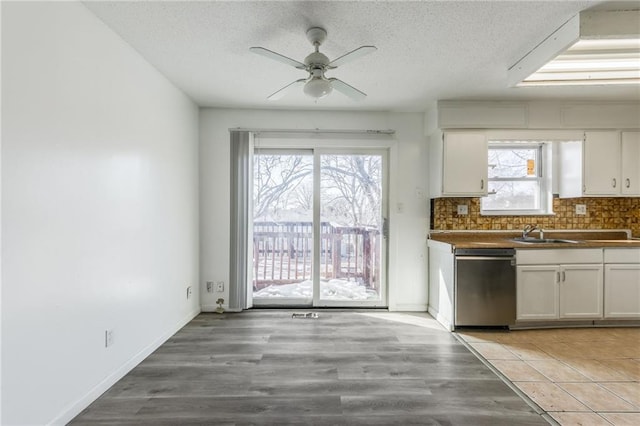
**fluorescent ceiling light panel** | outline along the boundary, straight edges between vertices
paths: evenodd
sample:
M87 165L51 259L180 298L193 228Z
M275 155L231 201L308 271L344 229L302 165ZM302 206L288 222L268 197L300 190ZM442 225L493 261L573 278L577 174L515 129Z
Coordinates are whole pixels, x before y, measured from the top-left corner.
M617 11L613 12L583 12L566 23L509 69L509 84L514 86L588 85L629 84L640 84L640 11Z

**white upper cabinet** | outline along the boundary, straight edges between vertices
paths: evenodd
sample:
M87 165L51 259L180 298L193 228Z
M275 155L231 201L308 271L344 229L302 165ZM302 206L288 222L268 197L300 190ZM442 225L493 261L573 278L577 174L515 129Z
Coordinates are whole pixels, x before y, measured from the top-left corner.
M640 132L622 132L621 137L622 164L621 187L621 193L626 196L640 196Z
M488 145L486 135L480 132L447 132L443 134L437 134L432 137L430 143L430 159L431 197L475 197L487 195L488 157Z
M590 131L585 133L583 144L569 143L561 143L560 148L560 197L565 198L587 196L640 196L640 132L634 131Z
M584 148L583 181L583 195L616 195L620 193L620 167L621 155L620 136L619 132L613 131L585 132Z

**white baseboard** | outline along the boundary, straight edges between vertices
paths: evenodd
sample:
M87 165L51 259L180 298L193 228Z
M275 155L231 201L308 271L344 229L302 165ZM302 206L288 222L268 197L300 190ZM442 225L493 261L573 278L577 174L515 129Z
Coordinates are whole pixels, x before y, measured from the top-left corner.
M99 383L84 396L72 404L48 424L53 425L65 425L69 422L135 367L165 342L172 336L200 313L200 309L193 311L181 320L166 333L143 349L124 364L118 368L101 382Z
M394 312L427 312L427 304L394 304L389 306L389 311Z
M218 306L216 305L202 305L201 309L203 313L210 313L215 312ZM242 312L242 309L238 309L224 308L224 311L227 312L233 313Z
M446 318L442 315L434 308L430 306L429 307L427 312L442 325L443 325L443 327L449 331L453 331L454 329L453 324Z

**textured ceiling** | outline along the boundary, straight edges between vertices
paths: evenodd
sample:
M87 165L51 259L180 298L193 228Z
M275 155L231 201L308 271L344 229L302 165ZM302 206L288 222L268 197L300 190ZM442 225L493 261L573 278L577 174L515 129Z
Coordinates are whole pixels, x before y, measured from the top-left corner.
M414 2L392 1L300 1L255 2L237 1L152 1L84 2L87 7L199 105L212 107L423 111L438 100L474 100L558 99L569 100L640 100L640 87L544 87L507 88L507 69L537 44L579 11L590 8L638 9L637 1L430 1ZM301 61L313 50L305 35L306 30L314 25L324 27L329 34L321 49L331 60L361 45L376 45L376 52L328 72L327 77L336 77L369 94L365 101L355 102L336 92L318 102L305 96L299 88L278 101L266 101L267 96L294 80L306 77L306 72L249 52L249 47L261 46Z

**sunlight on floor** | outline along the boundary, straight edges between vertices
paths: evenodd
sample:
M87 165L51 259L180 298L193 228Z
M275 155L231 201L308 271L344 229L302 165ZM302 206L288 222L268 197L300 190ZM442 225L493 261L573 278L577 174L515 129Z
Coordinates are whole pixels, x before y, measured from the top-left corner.
M436 321L431 317L426 314L411 314L387 312L359 312L358 315L367 316L373 318L396 322L413 325L445 332L447 331Z

